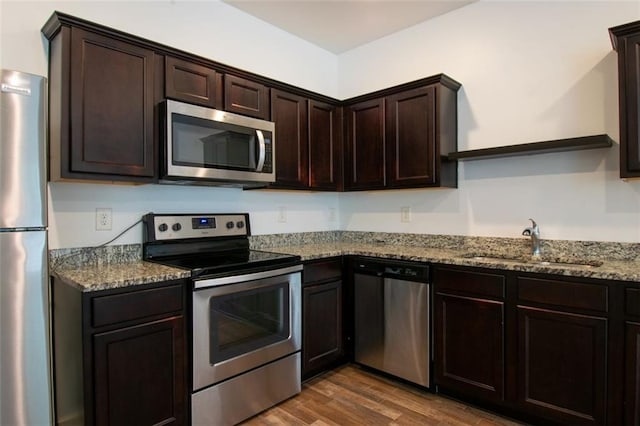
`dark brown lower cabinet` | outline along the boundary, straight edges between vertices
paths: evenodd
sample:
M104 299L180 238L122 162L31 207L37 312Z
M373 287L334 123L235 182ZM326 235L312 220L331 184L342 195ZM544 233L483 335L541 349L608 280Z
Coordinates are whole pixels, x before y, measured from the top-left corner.
M433 269L434 301L434 367L437 390L536 424L589 425L640 425L640 293L635 284L548 274L535 274L461 266L435 265Z
M184 382L181 378L185 361L182 356L184 343L184 329L183 318L179 316L108 332L95 334L93 338L95 382L95 408L97 425L143 425L175 425L184 423L184 406L177 410L176 402L181 402L184 391Z
M303 306L302 332L303 336L302 353L302 378L306 379L330 368L344 359L343 325L343 297L342 268L340 258L326 261L315 262L305 265L303 273L304 281L302 292Z
M504 307L503 302L452 295L437 294L435 298L435 326L437 330L435 348L438 361L435 371L435 381L440 385L469 395L475 398L490 401L499 401L503 399L504 379L504 333L503 329Z
M518 306L518 358L519 402L527 411L545 418L566 424L581 425L606 424L607 372L607 319L597 317L523 306Z
M54 277L52 284L53 361L56 414L56 424L115 425L188 425L187 349L184 313L186 305L186 282L178 281L120 289L83 292L74 286Z
M636 323L627 321L625 325L626 330L625 353L625 408L624 412L625 418L625 425L631 425L636 426L640 425L640 323Z
M304 312L303 327L303 364L302 369L305 374L321 370L342 356L343 351L342 344L342 317L341 313L342 307L342 281L334 281L328 283L310 286L303 288L303 308Z
M505 361L504 356L504 304L503 299L505 276L483 272L442 267L435 267L434 272L435 295L434 300L434 330L435 382L438 387L464 395L478 401L497 402L504 400Z

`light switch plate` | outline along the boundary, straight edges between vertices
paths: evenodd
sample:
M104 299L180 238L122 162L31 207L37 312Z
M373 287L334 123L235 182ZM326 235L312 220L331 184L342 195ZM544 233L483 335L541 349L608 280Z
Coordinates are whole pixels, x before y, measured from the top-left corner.
M411 207L407 206L402 206L400 210L400 217L400 221L404 223L412 222L411 221Z

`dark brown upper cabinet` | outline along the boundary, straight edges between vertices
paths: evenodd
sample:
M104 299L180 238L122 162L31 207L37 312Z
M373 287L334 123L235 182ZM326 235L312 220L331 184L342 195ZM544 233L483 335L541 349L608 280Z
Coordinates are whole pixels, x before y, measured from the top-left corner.
M457 94L460 84L443 75L438 75L357 98L355 103L351 100L346 110L347 127L344 171L345 175L344 185L346 190L360 190L427 187L457 187L457 161L447 159L447 154L457 148Z
M168 55L165 59L165 97L203 106L220 109L223 107L223 100L222 74L211 68L188 61L182 60Z
M340 120L338 106L310 99L281 90L271 89L271 118L276 124L276 181L271 187L276 188L291 189L338 190L340 186L340 162L341 158L340 141Z
M312 100L308 100L309 124L309 188L317 190L341 190L341 174L342 148L341 140L342 119L341 108L333 104Z
M308 188L309 151L308 146L308 128L307 124L308 118L307 99L303 97L279 90L271 90L271 109L272 113L271 120L275 122L276 172L276 181L273 187L300 189Z
M155 69L155 55L154 51L141 46L58 22L50 22L56 31L51 34L49 80L50 180L69 180L77 179L144 182L152 181L156 176L156 159L154 123Z
M241 114L261 119L268 120L270 116L269 101L269 87L254 81L227 74L224 78L225 95L224 96L224 109L227 111Z
M115 181L141 183L157 182L159 166L158 157L162 127L159 105L168 98L276 122L276 179L273 188L331 191L457 186L457 162L442 154L457 151L457 94L460 84L441 74L342 101L254 74L164 45L56 11L41 30L50 42L49 74L50 180Z
M385 185L385 131L384 127L385 121L384 100L380 98L354 104L346 108L346 121L347 131L345 153L344 186L345 190L383 189Z
M400 187L432 185L436 183L435 138L435 87L429 86L386 97L386 149L387 187Z
M640 20L608 29L614 49L618 52L619 111L620 129L620 178L626 178L640 177L640 136L639 127L640 99L640 86L639 82L640 70Z

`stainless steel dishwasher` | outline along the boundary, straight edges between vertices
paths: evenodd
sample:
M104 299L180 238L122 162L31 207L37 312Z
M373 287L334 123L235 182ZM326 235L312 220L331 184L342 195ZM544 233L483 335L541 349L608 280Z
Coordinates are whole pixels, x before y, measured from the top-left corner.
M430 336L429 269L427 265L415 262L395 261L372 258L357 258L354 265L354 305L355 335L354 356L355 362L390 374L425 387L430 387Z

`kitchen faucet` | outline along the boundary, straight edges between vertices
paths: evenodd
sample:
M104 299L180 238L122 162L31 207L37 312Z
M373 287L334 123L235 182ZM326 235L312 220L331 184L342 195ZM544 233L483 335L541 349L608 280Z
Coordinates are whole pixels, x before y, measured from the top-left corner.
M522 235L531 237L532 251L533 256L541 256L540 237L540 232L539 227L535 221L532 218L528 219L532 222L532 226L528 227L523 230Z

